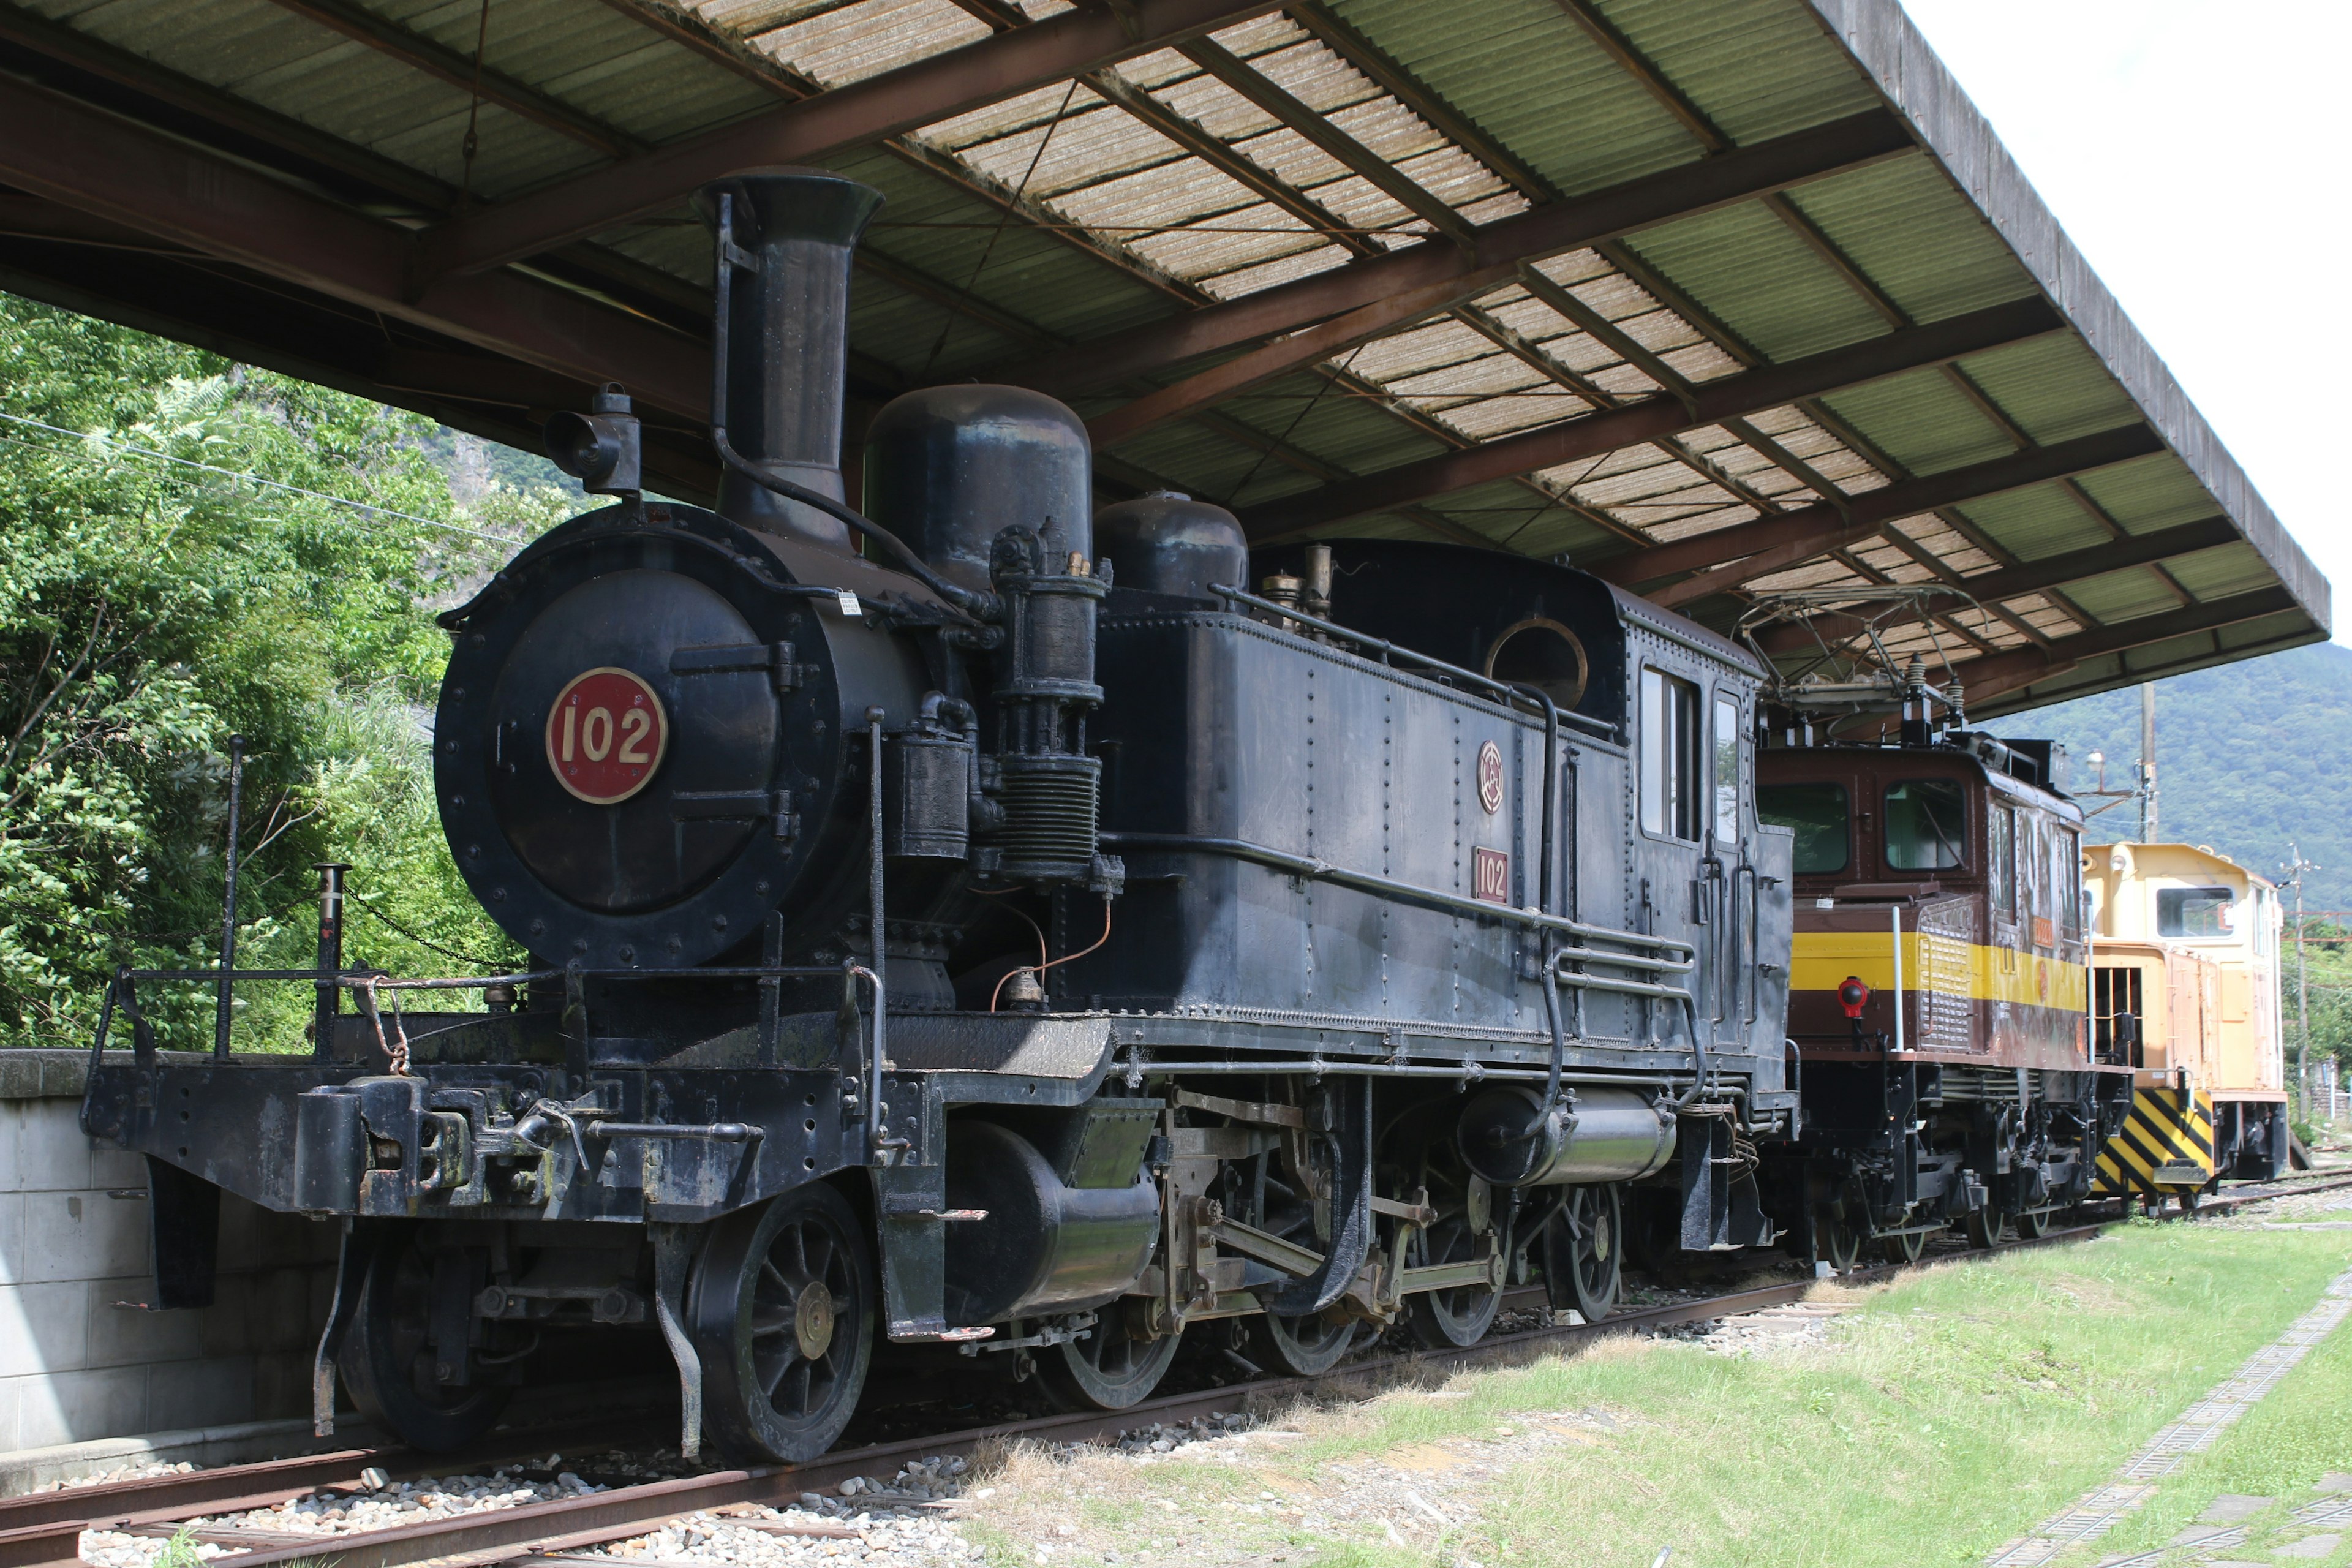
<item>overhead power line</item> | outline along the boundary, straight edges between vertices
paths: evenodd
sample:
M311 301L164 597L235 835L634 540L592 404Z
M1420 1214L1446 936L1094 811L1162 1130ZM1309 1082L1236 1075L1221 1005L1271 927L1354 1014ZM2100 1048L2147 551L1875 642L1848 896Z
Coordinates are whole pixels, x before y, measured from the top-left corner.
M400 520L511 548L517 541L443 521L289 484L249 472L226 468L138 445L110 434L105 438L115 449L153 458L170 464L383 517ZM0 410L0 420L68 437L78 442L87 440L87 434ZM32 449L102 463L103 459L81 447L62 448L32 442L23 442Z

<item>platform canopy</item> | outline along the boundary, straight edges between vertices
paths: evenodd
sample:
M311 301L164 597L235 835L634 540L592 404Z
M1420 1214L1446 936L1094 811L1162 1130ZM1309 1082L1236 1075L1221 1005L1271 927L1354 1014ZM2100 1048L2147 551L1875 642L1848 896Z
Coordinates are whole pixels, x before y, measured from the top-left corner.
M544 415L617 379L656 422L648 468L669 494L705 494L709 239L683 200L698 182L756 164L822 164L873 184L889 199L861 255L854 301L852 435L895 392L939 381L1015 381L1064 397L1090 421L1106 496L1171 488L1234 507L1255 537L1427 536L1576 563L1719 628L1790 589L1847 589L1854 600L1765 635L1785 657L1855 633L1908 584L1948 584L1896 639L1985 715L2326 637L2330 592L1892 0L0 0L0 286L408 407L480 435L529 447Z

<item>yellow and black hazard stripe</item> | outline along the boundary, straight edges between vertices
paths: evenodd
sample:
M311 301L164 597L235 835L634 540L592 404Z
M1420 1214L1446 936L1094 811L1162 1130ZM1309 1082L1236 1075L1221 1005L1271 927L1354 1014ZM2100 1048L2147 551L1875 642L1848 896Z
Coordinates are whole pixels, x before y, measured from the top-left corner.
M2137 1088L2125 1125L2105 1146L2096 1159L2095 1191L2103 1195L2150 1194L2203 1187L2214 1174L2214 1143L2211 1102L2204 1093L2175 1088Z

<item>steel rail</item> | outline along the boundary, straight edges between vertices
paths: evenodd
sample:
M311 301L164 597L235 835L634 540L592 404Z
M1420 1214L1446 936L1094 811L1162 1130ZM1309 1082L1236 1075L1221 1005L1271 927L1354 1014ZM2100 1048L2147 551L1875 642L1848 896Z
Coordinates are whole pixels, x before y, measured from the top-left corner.
M681 1515L738 1503L789 1504L805 1491L827 1489L854 1476L887 1475L909 1459L971 1454L982 1445L1026 1441L1084 1443L1152 1424L1184 1423L1321 1389L1389 1387L1413 1371L1498 1361L1548 1346L1580 1346L1613 1336L1752 1312L1801 1300L1821 1281L1805 1279L1624 1310L1599 1322L1553 1326L1485 1339L1471 1346L1414 1351L1343 1365L1318 1376L1268 1378L1147 1400L1122 1410L1048 1416L837 1451L804 1464L719 1471L392 1529L268 1547L235 1557L236 1568L268 1568L308 1560L330 1568L394 1568L431 1561L448 1568L484 1568L545 1552L573 1550L649 1531ZM83 1529L172 1522L194 1513L271 1505L315 1488L232 1495L275 1466L289 1478L301 1464L350 1468L372 1451L350 1452L158 1479L166 1485L136 1496L150 1502L172 1483L189 1484L177 1507L131 1511L89 1510L91 1517L0 1535L0 1568L68 1568L79 1562L78 1537ZM1910 1270L1980 1261L2018 1248L2090 1241L2129 1216L2119 1216L1904 1265L1885 1264L1852 1268L1840 1278L1857 1282L1879 1282ZM2170 1219L2193 1219L2303 1194L2352 1187L2348 1174L2220 1195ZM111 1500L152 1483L137 1481L82 1489L84 1498ZM48 1494L0 1507L47 1505L69 1494ZM399 1449L404 1469L433 1458ZM211 1477L220 1489L199 1499L195 1489ZM25 1553L36 1540L51 1549L48 1556ZM435 1458L437 1474L461 1460Z

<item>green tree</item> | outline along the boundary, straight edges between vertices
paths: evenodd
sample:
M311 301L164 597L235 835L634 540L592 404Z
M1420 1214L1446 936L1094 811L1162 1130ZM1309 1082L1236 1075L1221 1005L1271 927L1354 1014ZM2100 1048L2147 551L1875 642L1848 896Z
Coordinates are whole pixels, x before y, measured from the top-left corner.
M312 960L311 863L331 858L353 862L350 959L404 972L445 973L518 956L466 895L436 827L427 727L447 644L432 616L559 510L559 498L495 487L464 513L426 447L435 427L414 416L82 317L0 296L0 1045L87 1044L105 978L117 966L203 966L218 957L229 734L247 737L239 911L241 967L307 966ZM299 1048L310 999L304 987L255 985L239 994L239 1048ZM211 1001L200 986L142 994L172 1047L208 1042Z

